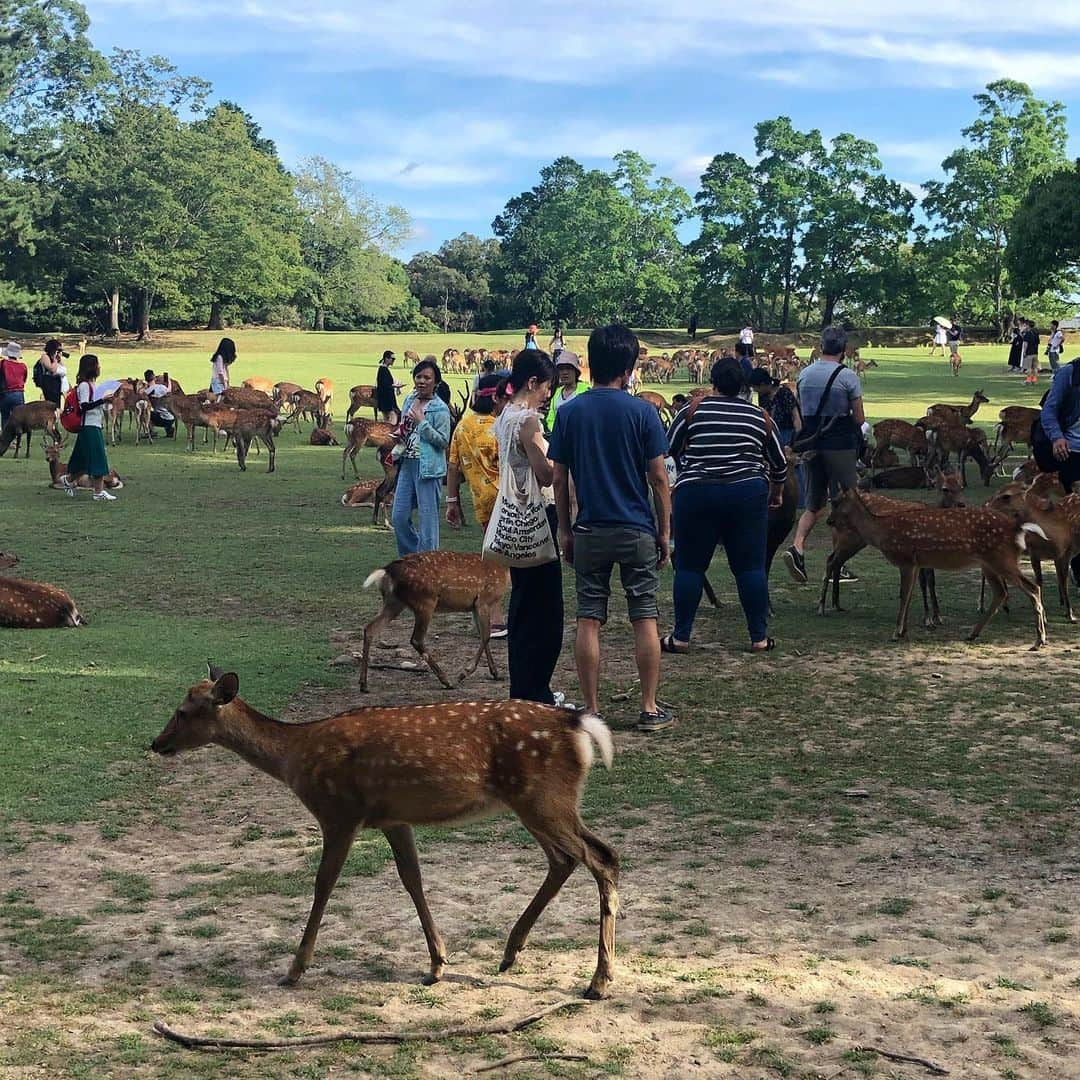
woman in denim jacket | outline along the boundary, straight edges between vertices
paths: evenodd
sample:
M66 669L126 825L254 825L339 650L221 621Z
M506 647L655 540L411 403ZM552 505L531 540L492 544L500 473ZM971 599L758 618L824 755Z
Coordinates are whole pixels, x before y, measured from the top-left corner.
M440 492L447 470L447 451L451 435L451 418L448 406L434 393L442 375L433 357L426 357L413 368L414 388L402 405L398 444L394 452L399 464L399 469L391 519L400 556L422 551L437 550L439 545ZM414 526L412 516L414 508L418 511L419 527Z

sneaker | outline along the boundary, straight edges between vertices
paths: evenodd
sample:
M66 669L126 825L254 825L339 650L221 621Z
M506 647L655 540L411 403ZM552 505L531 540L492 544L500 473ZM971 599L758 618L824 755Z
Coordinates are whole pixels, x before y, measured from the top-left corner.
M59 479L63 489L68 496L74 497L77 489L77 486L73 483L69 474L62 474Z
M788 569L791 576L796 583L802 584L806 584L808 579L806 572L804 554L797 551L794 547L790 547L784 554L784 561Z
M658 706L655 713L640 712L636 730L643 733L652 733L666 729L674 723L674 717L672 713L662 707Z
M109 492L103 489L101 492L95 493L92 497L94 501L117 501L117 496L113 495Z
M506 639L508 636L508 627L504 624L502 625L493 625L489 635L490 639L495 640Z
M855 583L859 581L859 578L844 565L840 568L839 581L843 583Z

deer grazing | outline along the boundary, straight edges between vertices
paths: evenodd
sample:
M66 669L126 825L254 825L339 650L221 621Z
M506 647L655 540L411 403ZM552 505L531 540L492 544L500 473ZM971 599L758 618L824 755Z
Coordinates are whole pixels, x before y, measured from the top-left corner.
M989 609L980 616L968 640L973 642L1004 601L1007 587L1015 585L1031 598L1035 614L1036 638L1033 650L1047 644L1045 615L1038 585L1019 570L1019 556L1026 548L1026 533L1042 534L1039 526L1029 523L1018 524L1008 517L986 507L939 509L925 509L919 512L894 514L875 512L857 489L847 489L834 504L865 543L875 547L900 570L900 602L894 639L906 640L908 611L918 569L961 570L977 564L983 568L993 593Z
M576 867L583 862L598 884L600 902L599 959L585 997L605 998L613 977L619 860L614 850L581 823L580 799L596 747L606 767L613 760L613 741L599 717L522 701L458 702L431 706L357 709L307 723L285 724L259 713L238 696L239 676L210 667L210 678L192 686L150 749L167 756L215 743L233 751L257 768L286 783L319 823L324 841L311 911L300 944L282 984L295 986L311 963L322 916L358 829L380 829L392 849L401 881L414 903L427 943L431 963L425 984L439 982L447 964L446 949L427 904L413 834L415 825L444 825L510 810L537 840L548 859L549 871L539 890L511 930L499 970L508 971L525 945L532 927Z
M60 409L47 400L20 404L13 409L8 421L0 432L0 457L4 456L14 441L15 455L17 459L24 437L26 441L25 458L29 459L31 448L31 432L41 431L51 434L54 440L61 441L61 432L59 426Z
M17 578L0 576L0 628L21 629L38 629L71 628L83 626L85 622L71 597L64 591L52 585L27 581ZM7 569L17 565L18 557L0 552L0 569Z
M989 403L990 399L984 394L983 390L979 389L974 392L971 402L966 405L958 405L941 403L932 405L928 408L926 413L928 417L935 416L947 419L952 418L960 420L964 424L970 423L980 404Z
M471 612L480 638L480 645L472 662L459 677L459 684L476 670L482 657L486 657L492 678L498 679L499 675L490 647L490 612L503 598L510 582L506 567L477 555L442 550L406 555L371 573L364 583L364 589L377 584L382 595L383 607L372 621L365 626L360 678L360 691L367 691L371 646L377 634L407 608L415 615L410 643L444 686L451 689L452 684L427 649L425 639L432 618L438 612Z
M942 468L948 465L951 453L956 453L962 482L966 487L966 465L969 458L974 459L979 469L983 485L988 487L996 467L995 461L991 460L985 432L978 428L967 426L954 421L947 421L934 424L927 432L927 441L930 448L930 466Z
M394 425L386 422L363 420L352 420L346 422L344 429L347 442L342 457L342 481L346 478L345 470L347 461L351 461L355 477L359 480L359 474L356 462L357 455L364 446L371 445L380 450L392 448L395 442L393 435Z
M323 399L317 394L311 391L301 389L290 394L288 399L291 409L289 416L289 421L295 424L298 432L301 431L300 420L306 417L315 427L325 427L329 422L329 416L325 411Z
M999 411L999 423L996 429L994 448L995 462L1000 465L1006 460L1016 444L1027 446L1030 455L1030 444L1032 425L1040 417L1041 409L1022 406L1007 406Z

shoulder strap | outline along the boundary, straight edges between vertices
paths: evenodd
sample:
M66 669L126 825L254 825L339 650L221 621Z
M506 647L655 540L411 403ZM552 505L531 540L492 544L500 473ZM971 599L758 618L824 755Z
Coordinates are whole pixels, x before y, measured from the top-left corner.
M819 417L827 400L832 387L835 381L843 369L843 365L838 363L835 370L830 376L826 383L817 407L813 416L815 418Z

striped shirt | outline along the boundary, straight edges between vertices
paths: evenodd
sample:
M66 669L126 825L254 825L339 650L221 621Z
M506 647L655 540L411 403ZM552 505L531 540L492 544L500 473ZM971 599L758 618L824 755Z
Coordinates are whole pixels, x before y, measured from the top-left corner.
M670 453L679 465L676 485L699 481L731 483L752 479L765 479L774 484L783 484L787 475L787 462L775 430L767 428L764 412L756 406L736 398L708 396L702 398L692 418L687 421L691 405L686 406L675 416L668 433Z

